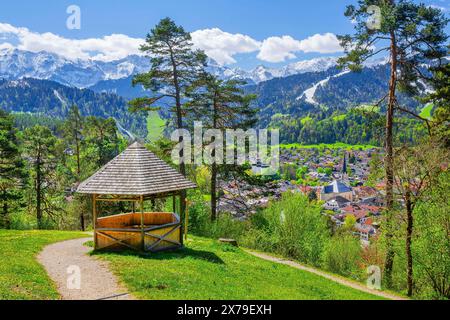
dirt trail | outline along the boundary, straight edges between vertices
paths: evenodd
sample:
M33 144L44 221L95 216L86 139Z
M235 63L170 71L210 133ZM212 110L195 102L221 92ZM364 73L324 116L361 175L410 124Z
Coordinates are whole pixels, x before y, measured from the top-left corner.
M388 299L397 300L409 300L405 298L397 295L382 291L371 289L360 283L335 276L317 269L305 266L293 261L280 258L269 255L262 253L255 252L250 250L246 250L246 252L262 259L286 265L302 270L321 276L330 280L354 289L358 290L375 295Z
M92 240L92 238L84 238L60 242L46 246L38 256L38 260L44 267L51 278L56 284L62 300L94 300L98 299L111 300L131 300L135 298L130 295L124 287L119 284L116 278L109 269L107 262L96 259L87 254L91 249L83 244L87 241ZM79 268L80 274L80 289L77 288L77 282L74 277Z

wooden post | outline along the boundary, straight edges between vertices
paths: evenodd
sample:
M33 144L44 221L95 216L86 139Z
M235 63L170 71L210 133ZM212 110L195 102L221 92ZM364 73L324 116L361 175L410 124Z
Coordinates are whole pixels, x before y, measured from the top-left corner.
M176 213L176 194L173 194L173 213Z
M183 219L184 221L184 216L182 210L182 204L183 198L181 194L179 196L179 202L180 222L180 242L181 246L183 246L183 242L184 226Z
M94 238L94 249L97 249L97 233L96 229L97 219L96 199L96 194L93 194L93 200L92 204L93 210L93 220Z
M141 214L141 246L143 251L145 251L145 236L144 227L145 229L144 222L144 204L143 197L141 194L140 198Z
M189 203L187 199L186 200L186 207L185 220L185 224L184 235L186 241L187 239L188 230L189 214Z

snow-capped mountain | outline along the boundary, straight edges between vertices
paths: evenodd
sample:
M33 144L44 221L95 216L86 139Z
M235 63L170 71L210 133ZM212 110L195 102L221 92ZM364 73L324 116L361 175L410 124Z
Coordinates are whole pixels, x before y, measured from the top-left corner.
M56 81L62 84L82 88L91 86L102 80L117 79L124 78L136 73L148 70L149 66L148 58L132 55L120 60L108 62L89 60L79 60L73 61L52 53L42 51L37 53L13 49L4 49L0 51L0 78L11 80L23 78L32 78L50 80Z
M70 60L56 54L43 51L37 53L15 49L0 49L0 79L13 80L24 78L32 78L55 81L65 85L81 88L93 87L98 84L107 91L113 92L115 90L108 90L108 81L127 81L134 74L146 71L150 68L150 62L145 56L131 55L122 59L108 62L93 60ZM260 65L250 71L235 67L221 66L211 59L208 62L208 70L219 77L229 79L237 79L245 81L249 84L256 84L276 78L280 78L298 74L313 72L320 72L328 70L337 64L337 57L322 57L295 62L279 68L271 68ZM374 66L387 62L383 60L371 61L369 66Z
M321 58L316 58L308 60L299 61L288 65L281 69L282 75L280 76L284 77L296 74L311 72L318 72L325 71L337 65L337 57L323 57Z
M318 72L325 71L337 65L337 57L321 57L308 60L305 60L292 63L280 68L270 68L263 65L260 65L251 70L245 70L238 68L232 68L221 66L210 59L208 63L209 67L209 71L224 78L238 79L245 80L251 83L257 84L261 82L283 77L310 72Z

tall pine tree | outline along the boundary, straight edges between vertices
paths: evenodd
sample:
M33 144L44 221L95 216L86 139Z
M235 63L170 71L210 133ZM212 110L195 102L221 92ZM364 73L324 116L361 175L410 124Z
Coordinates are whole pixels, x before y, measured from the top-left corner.
M250 108L251 101L255 99L255 95L244 95L242 87L245 83L234 80L222 80L210 74L205 74L194 83L190 93L191 100L188 104L190 110L197 120L204 120L203 125L210 129L220 129L224 135L226 129L246 129L256 122L254 109ZM211 167L211 219L215 220L217 216L217 204L218 200L217 193L217 179L219 167L222 164L216 162L216 154L217 150L213 149L211 155L212 160Z
M20 189L22 188L25 176L24 164L19 149L19 145L14 126L14 122L12 116L0 109L0 191L1 211L0 227L9 228L9 220L8 215L11 201L15 201L21 198Z
M385 159L384 163L385 171L387 218L385 229L387 242L385 268L385 277L388 287L391 283L391 279L394 257L390 235L391 222L390 214L394 206L394 149L393 140L394 117L395 111L401 111L419 117L416 113L398 104L397 95L399 89L411 94L417 94L419 89L430 79L422 65L429 63L439 63L446 54L445 46L447 39L445 32L445 27L448 21L440 10L421 4L417 4L409 0L359 0L356 7L352 5L348 6L345 15L355 22L355 33L351 35L339 36L340 41L347 55L339 60L341 67L348 67L352 70L361 70L363 62L372 57L388 52L390 59L390 77L388 93L377 103L382 104L385 100L387 105L386 116L385 139ZM369 23L374 17L375 23ZM380 15L372 15L378 11Z
M26 129L24 133L25 139L24 144L26 156L30 159L30 171L33 182L33 195L38 228L43 228L43 213L46 212L50 217L52 213L49 203L49 200L46 196L48 190L54 186L54 174L56 169L58 156L56 147L57 139L47 127L36 125L36 126Z
M136 75L133 79L133 85L140 85L154 93L151 97L144 97L135 99L130 102L131 111L146 111L158 109L158 105L162 100L171 101L171 107L170 111L174 114L174 123L176 128L180 129L184 128L183 118L184 116L183 104L186 90L204 69L206 62L206 56L202 51L193 49L193 45L190 34L184 30L182 26L177 26L174 21L169 18L165 18L160 21L150 32L147 36L145 44L141 46L140 50L147 54L150 58L151 64L151 68L149 72ZM181 214L183 214L185 209L185 194L183 191L181 205ZM181 162L179 166L180 171L184 176L186 173L185 163Z
M82 135L84 124L84 120L79 111L78 107L74 104L70 109L66 120L64 123L63 131L64 139L72 150L76 160L76 172L75 177L78 184L81 182L81 155ZM83 232L85 229L85 222L83 210L80 210L80 228Z

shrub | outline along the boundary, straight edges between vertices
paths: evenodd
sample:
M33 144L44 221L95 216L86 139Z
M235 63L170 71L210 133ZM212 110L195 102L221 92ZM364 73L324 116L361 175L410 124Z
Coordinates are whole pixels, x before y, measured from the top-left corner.
M329 241L324 252L323 259L323 267L332 272L348 277L352 277L360 280L362 277L360 265L361 265L361 246L359 240L352 236L351 234L345 233L340 234L338 233Z
M280 201L272 203L267 209L262 212L263 217L267 222L264 230L269 239L263 242L265 246L270 245L270 251L277 252L294 258L306 263L316 265L320 265L320 260L324 246L330 235L325 217L320 214L321 210L319 206L315 204L309 203L308 198L299 194L285 193Z
M9 224L10 229L19 230L27 230L36 229L37 227L36 217L35 217L30 214L25 213L27 212L11 212L9 215L10 226Z

